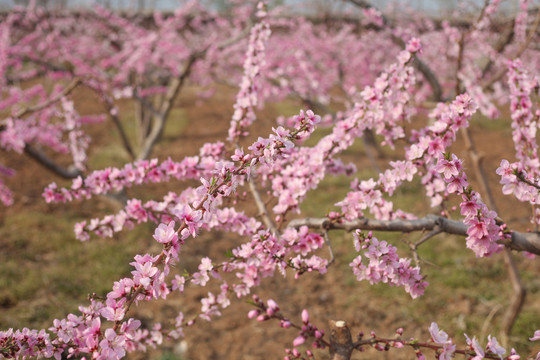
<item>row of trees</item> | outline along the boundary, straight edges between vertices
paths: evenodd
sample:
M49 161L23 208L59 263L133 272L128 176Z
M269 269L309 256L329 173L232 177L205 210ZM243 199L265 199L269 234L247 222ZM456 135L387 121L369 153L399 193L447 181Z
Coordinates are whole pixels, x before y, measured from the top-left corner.
M0 332L0 354L5 357L42 356L46 357L85 356L101 359L121 358L130 352L161 344L164 338L179 339L200 318L214 321L235 298L250 300L254 307L246 316L262 321L276 319L281 327L297 331L286 358L312 358L328 351L333 359L350 359L353 352L371 346L378 350L411 347L419 358L432 349L441 360L460 354L468 358L520 358L513 349L507 351L491 334L485 347L477 337L467 338L467 347L459 348L436 323L429 324L430 340L412 339L398 329L396 337L360 336L353 342L346 319L331 322L327 333L318 326L307 308L302 311L298 324L285 314L286 305L254 295L263 278L290 273L297 277L332 271L336 259L332 250L333 229L351 230L355 257L349 266L357 280L399 286L414 299L422 296L428 284L417 249L442 232L466 236L466 245L478 258L500 256L505 262L514 293L501 324L503 336L509 334L526 296L512 252L525 252L532 260L540 253L539 164L537 149L539 52L536 48L540 13L526 0L520 2L520 11L510 19L496 18L502 1L486 1L472 21L434 21L424 16L389 18L366 1L350 0L359 11L357 22L312 22L300 16L291 17L279 7L269 12L264 3L240 2L227 18L192 1L168 16L156 12L152 18L124 17L102 8L75 16L34 9L12 12L0 23L0 67L2 124L0 147L11 154L26 154L61 177L74 180L66 187L51 183L42 193L47 203L86 201L97 195L121 194L122 211L75 224L75 236L85 242L93 236L110 236L144 222L156 222L153 238L162 248L158 254L135 254L132 273L112 284L110 293L93 296L80 312L55 321L48 330L9 330ZM185 159L149 160L170 116L172 106L186 84L199 86L203 99L217 82L239 86L227 138L204 146ZM503 192L530 209L531 230L511 227L497 210L492 188L468 126L474 113L493 119L505 108L509 109L515 153L507 156L496 170ZM132 306L207 286L214 286L202 300L198 314L185 314L181 309L173 323L147 327L132 315ZM87 169L87 153L91 140L84 127L96 121L115 128L131 161L119 168ZM203 256L196 271L178 273L184 251L200 233L212 231L232 232L244 240L223 261ZM301 203L315 192L325 178L343 173L352 179L347 197L333 200L334 209L315 218L302 217ZM291 117L281 117L270 134L250 134L260 106L286 98L298 99L308 108ZM161 199L145 202L128 196L127 187L149 183L165 183L171 180L200 180L200 185L171 192ZM415 213L392 202L392 197L405 183L420 181L432 211L428 214ZM363 179L355 165L339 159L356 141L363 141L378 176ZM81 117L71 95L81 86L95 93L105 111ZM372 231L423 232L404 254ZM130 138L118 103L127 100L136 104L136 138ZM467 170L452 146L461 136L471 160ZM377 158L385 146L402 155L380 168ZM244 189L251 192L255 213L236 203ZM6 206L14 202L11 190L2 181L0 199ZM326 135L307 141L319 126L327 129ZM473 170L478 185L473 188L467 174ZM2 167L3 176L16 176L10 168ZM539 331L530 334L531 342L540 339ZM427 122L419 125L421 115L428 115ZM310 343L318 352L304 348Z

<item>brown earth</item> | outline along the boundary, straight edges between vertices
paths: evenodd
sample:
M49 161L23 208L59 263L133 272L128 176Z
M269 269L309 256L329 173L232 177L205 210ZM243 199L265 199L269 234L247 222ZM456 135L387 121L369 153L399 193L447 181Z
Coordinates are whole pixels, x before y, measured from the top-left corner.
M371 330L382 336L392 337L396 328L403 327L405 337L416 337L422 340L429 339L427 329L431 321L435 321L463 344L461 332L482 329L484 337L489 333L496 334L498 324L507 301L474 295L467 289L452 290L433 283L433 290L428 290L423 300L414 301L400 289L388 289L384 286L373 287L355 281L347 265L352 257L349 237L337 232L331 236L336 242L334 250L337 260L326 275L306 274L295 280L293 274L263 280L257 294L264 299L272 298L280 304L284 315L299 323L301 309L308 308L313 322L326 330L327 320L347 320L355 334L363 330L368 337ZM232 307L223 311L223 316L210 323L200 319L194 327L185 329L186 337L178 344L166 341L163 348L129 356L133 359L280 359L285 355L284 348L291 347L297 331L281 329L276 321L260 323L247 318L246 313L253 308L243 300L233 301ZM225 138L231 115L234 91L224 88L215 96L198 105L195 91L191 88L181 94L176 106L183 109L189 122L179 135L165 137L164 141L157 146L153 155L163 159L168 155L176 160L195 154L204 142ZM2 208L2 218L6 219L28 209L64 216L70 212L76 212L77 216L88 217L102 216L111 211L111 203L99 198L80 203L64 205L46 205L41 197L42 190L54 177L30 159L13 153L1 153L0 162L17 170L17 176L6 181L15 194L15 205L6 209ZM485 156L486 169L492 184L499 183L494 171L501 158L512 156L512 145L508 118L492 125L481 123L473 127L472 132L479 149ZM189 288L184 296L137 306L133 315L141 317L147 325L157 321L169 322L181 310L190 318L200 309L200 299L216 287L208 288ZM219 233L203 234L186 245L180 267L194 271L202 256L209 256L216 262L223 260L225 251L244 241L233 234ZM499 269L502 260L500 256L482 262L471 256L452 259L452 263L438 264L438 255L429 258L428 272L439 272L443 266L455 266L473 269L482 265L486 273L473 280L480 284L491 276L490 269ZM528 227L527 209L502 195L498 189L495 194L501 215L510 225L522 230ZM369 348L363 353L355 353L353 359L415 359L413 350L393 350L381 353ZM94 125L88 129L93 138L90 156L111 141L113 131L111 126ZM271 105L259 113L259 122L254 127L252 134L267 134L279 110L277 105ZM185 185L176 183L150 185L129 191L129 195L146 196L174 191ZM461 239L440 237L431 241L440 242L440 252L452 252L464 246ZM538 314L538 285L533 274L527 283L532 293L525 307ZM362 149L347 154L346 160L357 162L358 168L372 168ZM493 286L500 287L498 291L508 295L510 286L505 279L504 270L497 275ZM537 261L520 263L522 270L536 274L540 268ZM97 112L94 99L88 97L82 104L81 112ZM36 294L36 299L15 306L40 306L44 299ZM8 238L0 239L3 252L10 252L13 246ZM2 306L0 312L6 311L1 324L9 326L9 306ZM462 157L466 157L461 140L456 143L455 150ZM329 359L327 352L317 352L317 359ZM521 342L511 337L510 344L516 344L529 351ZM384 169L387 160L378 160L379 167ZM66 241L76 241L71 234L66 234ZM440 291L449 299L441 303ZM417 239L420 234L405 236L411 240ZM150 244L151 230L147 234L146 244ZM254 209L247 204L246 210L254 214ZM419 199L420 207L425 209L424 200ZM151 251L158 251L154 245L148 245ZM533 325L540 328L537 316ZM323 208L318 216L323 216L327 209ZM386 156L390 158L395 155L388 151ZM81 99L88 94L77 94ZM426 351L426 356L432 357L431 352ZM67 182L56 179L61 185Z

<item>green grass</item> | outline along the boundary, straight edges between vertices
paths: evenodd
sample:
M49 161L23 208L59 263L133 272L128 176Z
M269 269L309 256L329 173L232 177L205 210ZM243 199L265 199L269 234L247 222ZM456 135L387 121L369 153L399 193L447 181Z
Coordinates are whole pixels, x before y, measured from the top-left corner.
M7 218L4 226L0 227L0 235L4 249L0 256L1 269L0 276L0 288L5 289L5 293L0 298L0 304L7 308L0 318L0 328L29 326L33 327L48 326L52 317L64 317L67 311L72 312L77 310L78 305L86 303L88 294L93 293L103 296L110 290L114 281L129 274L131 270L130 262L140 246L136 239L139 235L137 230L123 234L122 239L94 239L82 244L73 236L73 226L76 220L80 220L66 214L62 216L52 213L30 211L26 212L22 211ZM17 319L15 314L22 314L23 321Z
M288 99L283 101L275 103L269 104L275 113L279 116L289 116L298 115L301 109L306 110L304 106L303 106L297 101L290 99Z
M171 142L175 140L184 130L189 123L187 115L185 110L180 108L173 108L170 112L164 128L164 132L163 141L159 143L166 145Z
M510 125L511 119L508 115L502 114L500 117L493 119L488 118L480 113L477 113L472 116L470 123L472 128L476 128L484 130L495 131L502 131L510 133L511 131Z
M122 167L125 163L129 161L129 157L125 149L119 141L114 140L105 145L102 145L93 151L90 158L88 162L88 167L91 169L103 169L109 167Z

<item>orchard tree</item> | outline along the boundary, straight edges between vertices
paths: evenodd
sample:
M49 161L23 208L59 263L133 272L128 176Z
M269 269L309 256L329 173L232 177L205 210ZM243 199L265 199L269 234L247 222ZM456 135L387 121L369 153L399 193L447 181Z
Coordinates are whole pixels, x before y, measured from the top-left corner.
M335 360L350 359L355 351L412 349L416 357L483 359L540 359L536 352L522 357L505 346L525 297L514 255L532 263L540 252L540 191L540 168L537 135L539 124L539 53L530 46L537 41L540 12L521 0L519 13L510 21L499 21L496 15L501 1L487 1L473 19L436 21L428 18L389 18L366 1L349 1L361 10L361 21L334 24L287 16L285 7L268 11L264 3L236 6L234 19L208 13L193 2L168 17L156 13L148 25L100 9L79 19L36 12L14 12L2 23L2 109L10 109L0 136L2 149L28 152L45 164L48 158L33 147L37 144L73 154L72 184L63 188L52 182L42 193L47 203L82 201L140 184L196 179L198 184L151 201L130 198L119 212L75 224L76 238L90 242L93 235L108 237L147 221L156 223L153 237L161 251L134 255L131 274L113 283L108 294L92 294L79 313L56 319L48 330L10 329L0 333L0 354L5 358L42 357L75 357L114 359L180 338L202 320L215 321L237 298L254 306L245 316L260 322L273 321L291 334L292 347L286 349L285 359L331 358ZM285 276L301 277L329 274L343 261L333 253L335 229L351 232L353 258L348 265L356 280L399 287L413 299L421 298L429 284L422 268L428 263L418 254L421 247L446 233L465 237L465 245L478 258L503 257L515 292L501 323L504 348L492 334L485 339L466 335L466 346L461 347L435 322L427 321L430 338L412 338L401 327L385 338L373 332L351 336L351 319L318 319L307 308L290 316L289 305L256 295L265 278ZM173 100L187 80L210 86L214 81L240 84L226 140L206 143L196 155L180 159L146 159L163 130ZM134 162L86 173L83 159L88 141L80 129L85 122L67 96L78 85L95 90L120 134L124 133L114 98L128 97L139 103L139 122L142 135L138 154L123 135L124 146ZM502 159L496 171L504 194L513 197L529 210L533 230L513 228L504 221L510 214L498 213L484 165L469 130L474 114L494 117L508 107L515 156ZM210 288L196 314L179 309L173 322L146 324L134 317L134 306L187 293L201 287ZM368 136L397 154L375 177L365 178L356 166L339 158L357 141ZM195 271L179 272L186 251L203 232L229 232L239 239L222 261L203 256ZM296 116L280 118L270 134L250 134L260 105L288 97L297 98L315 110L300 110ZM351 176L350 189L343 198L332 199L327 212L318 208L318 218L304 216L301 204L316 192L325 178L337 175ZM432 211L424 215L402 207L392 199L407 183L419 181ZM406 240L407 254L384 238L385 232L422 233L414 240ZM61 80L55 88L17 86L23 81L37 75ZM460 136L471 159L468 167L454 145ZM256 212L243 205L249 190ZM530 341L540 340L539 330L528 335ZM475 187L467 176L475 172ZM233 77L239 67L243 70L238 78ZM253 21L248 34L243 31Z
M142 17L124 18L102 8L96 8L95 12L82 13L71 16L67 13L50 13L39 8L11 12L2 24L3 57L2 80L4 95L0 108L7 113L0 139L2 150L27 154L56 174L64 178L74 178L87 172L85 153L91 139L84 132L84 124L108 119L114 124L126 153L131 160L147 159L161 137L172 107L187 79L204 87L210 82L209 71L234 73L235 61L234 52L223 53L225 49L245 37L249 13L244 11L244 18L224 19L193 2L166 18L159 12L149 20ZM81 86L93 91L101 103L94 116L80 116L70 95ZM118 102L128 98L135 103L135 117L119 113ZM62 166L63 160L51 152L73 154L72 166ZM10 191L2 185L2 203L9 205L13 201ZM128 136L126 127L135 125L136 138ZM229 55L232 60L224 63L217 60ZM39 84L29 87L28 83L35 79L40 79ZM9 169L4 169L4 175L13 175ZM126 121L129 116L133 125Z

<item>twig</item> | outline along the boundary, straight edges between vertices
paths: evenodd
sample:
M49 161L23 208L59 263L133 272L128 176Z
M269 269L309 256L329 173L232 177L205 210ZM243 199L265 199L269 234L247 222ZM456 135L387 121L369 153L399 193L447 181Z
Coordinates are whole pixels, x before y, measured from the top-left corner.
M421 238L420 240L413 244L413 250L415 250L422 244L431 238L443 232L442 231L440 228L436 227L433 230Z
M47 107L60 100L65 96L66 96L78 86L82 83L81 79L75 78L59 93L55 97L50 98L43 102L34 106L25 108L20 110L15 113L14 118L20 118L30 113L39 111Z
M420 245L424 243L431 238L441 233L442 231L440 228L436 227L435 228L416 242L409 245L410 248L413 253L413 258L415 262L415 263L419 267L420 259L418 255L417 250Z
M128 137L120 120L117 114L113 111L114 107L112 100L105 94L101 93L98 89L94 89L93 87L88 87L98 93L104 104L107 110L108 115L112 120L118 131L119 132L124 149L129 153L130 159L135 160L135 154L132 147Z
M517 178L524 183L530 186L534 187L539 190L540 190L540 185L537 184L528 180L524 175L523 173L519 172L520 173L516 174Z
M335 258L331 244L328 233L327 229L322 227L321 229L323 233L324 238L329 251L330 259L329 263L327 264L329 265L335 262Z
M484 321L480 332L480 338L485 338L486 334L487 331L493 318L498 311L502 308L502 305L498 304L497 305L493 307ZM506 340L507 339L503 340L506 341Z
M250 190L252 194L260 214L266 227L272 231L276 236L279 235L279 231L271 218L269 213L261 196L256 186L253 176L250 176L248 181Z

